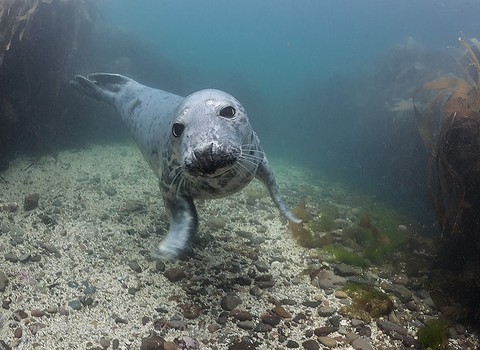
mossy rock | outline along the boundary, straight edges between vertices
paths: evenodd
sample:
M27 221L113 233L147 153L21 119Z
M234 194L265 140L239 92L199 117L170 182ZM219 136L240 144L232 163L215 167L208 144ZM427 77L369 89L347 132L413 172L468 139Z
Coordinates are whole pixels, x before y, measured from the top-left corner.
M352 304L345 308L342 312L349 313L347 314L341 314L349 317L360 316L362 320L367 321L364 319L369 317L374 318L384 315L388 315L393 309L393 303L388 295L370 286L364 285L347 284L342 287L342 290L346 292L348 296L352 298Z

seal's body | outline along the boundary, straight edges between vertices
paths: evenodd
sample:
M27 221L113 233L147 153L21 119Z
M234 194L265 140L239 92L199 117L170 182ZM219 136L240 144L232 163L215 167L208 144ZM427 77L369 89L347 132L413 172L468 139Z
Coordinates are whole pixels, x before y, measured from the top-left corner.
M71 83L83 94L112 105L118 110L129 129L144 157L159 179L159 186L170 223L169 231L164 241L159 245L154 257L165 259L177 257L186 250L198 227L198 220L193 199L212 199L225 197L241 190L255 177L264 183L278 209L290 220L299 222L286 207L279 194L276 182L258 138L251 127L244 109L234 97L222 91L210 89L198 91L184 98L167 92L142 85L131 79L120 75L97 73L87 77L77 76Z

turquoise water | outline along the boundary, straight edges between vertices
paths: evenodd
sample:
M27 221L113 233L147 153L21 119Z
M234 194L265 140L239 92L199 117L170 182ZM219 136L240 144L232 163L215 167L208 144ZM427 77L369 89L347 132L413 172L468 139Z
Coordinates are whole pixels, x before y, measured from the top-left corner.
M279 156L325 171L335 177L372 189L380 196L408 207L422 216L432 215L425 189L425 166L428 156L418 135L412 113L395 114L384 107L386 102L392 105L399 100L409 101L418 87L440 74L446 74L455 70L456 64L447 49L448 45L458 47L457 38L462 30L467 37L480 36L477 15L480 11L480 3L476 1L353 1L274 0L220 1L216 0L138 1L111 0L99 3L99 10L104 19L97 21L111 34L120 31L141 41L144 49L123 47L123 55L130 57L134 65L142 57L142 73L130 68L131 75L144 83L185 95L201 88L219 88L232 93L244 104L268 154ZM162 69L156 66L168 67L154 77L147 72ZM153 58L157 53L162 61ZM153 56L150 60L140 56Z

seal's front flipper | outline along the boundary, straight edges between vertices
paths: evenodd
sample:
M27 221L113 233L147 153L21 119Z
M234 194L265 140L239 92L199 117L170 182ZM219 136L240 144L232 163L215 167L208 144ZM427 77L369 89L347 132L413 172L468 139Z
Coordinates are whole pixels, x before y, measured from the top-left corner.
M115 106L115 103L122 86L131 83L136 83L134 80L118 74L97 73L91 74L86 77L80 75L76 75L74 80L69 83L81 93L89 97Z
M166 237L159 245L156 252L151 255L153 258L165 260L179 257L187 250L197 230L198 224L198 219L195 206L193 202L192 198L184 196L176 196L172 198L164 196L164 204L170 220L170 227Z
M265 156L263 161L258 168L255 177L263 183L267 188L273 201L276 206L287 219L291 221L297 223L302 222L294 216L283 201L280 195L276 181L267 159Z

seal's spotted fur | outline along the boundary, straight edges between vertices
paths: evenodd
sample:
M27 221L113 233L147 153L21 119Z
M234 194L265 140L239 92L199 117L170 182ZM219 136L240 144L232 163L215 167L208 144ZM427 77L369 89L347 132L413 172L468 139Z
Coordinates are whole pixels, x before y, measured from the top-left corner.
M158 177L160 189L170 222L170 228L167 236L153 256L164 259L173 258L182 254L188 246L198 227L198 220L193 199L210 199L226 197L244 188L255 177L264 183L277 207L290 220L299 222L286 207L279 194L276 182L258 138L251 127L244 109L234 97L222 91L210 89L198 91L184 98L164 91L147 87L121 75L97 73L86 77L76 76L72 84L81 92L100 101L111 104L118 110L148 163Z

